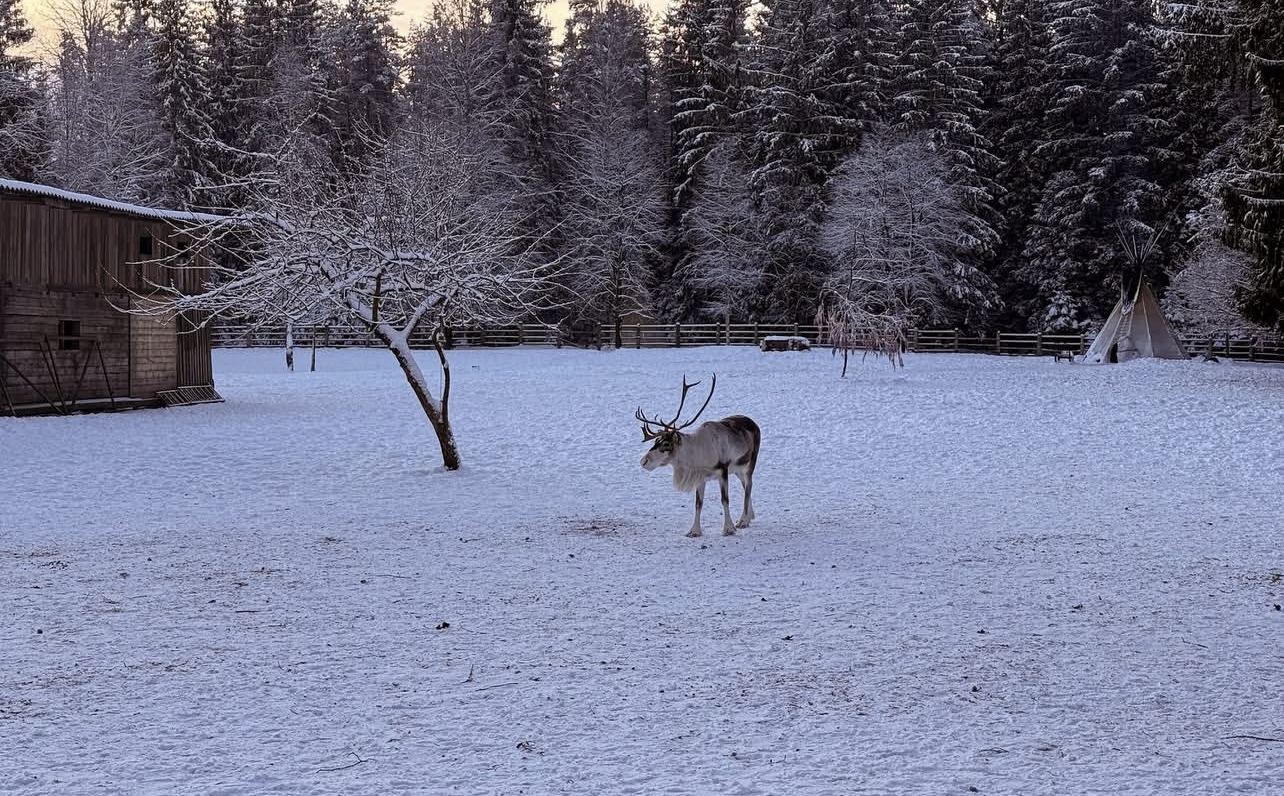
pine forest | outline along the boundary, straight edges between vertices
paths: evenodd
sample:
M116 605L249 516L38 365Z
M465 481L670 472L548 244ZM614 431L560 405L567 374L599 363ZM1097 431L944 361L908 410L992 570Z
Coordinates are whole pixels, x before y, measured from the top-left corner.
M872 340L914 325L1014 331L1087 331L1098 327L1131 279L1148 279L1175 325L1192 332L1272 332L1284 329L1284 0L903 0L674 0L661 15L629 0L575 0L556 31L538 0L443 0L402 37L385 0L58 0L56 48L38 54L18 0L0 0L0 176L142 205L273 218L296 238L257 239L257 251L292 246L305 222L378 247L386 263L431 250L443 268L468 268L501 286L514 276L541 285L542 299L514 306L573 328L619 325L628 319L843 324ZM317 303L293 292L259 299L296 307L299 323ZM485 318L483 307L429 313L435 324ZM382 265L366 272L376 300L396 274ZM327 265L328 290L344 281L344 259ZM520 272L501 272L497 264L517 258Z

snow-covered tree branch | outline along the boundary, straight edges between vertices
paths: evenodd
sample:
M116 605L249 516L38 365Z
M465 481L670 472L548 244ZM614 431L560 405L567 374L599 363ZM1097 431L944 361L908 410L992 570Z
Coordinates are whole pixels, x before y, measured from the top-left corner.
M848 353L859 350L887 357L898 367L907 329L916 324L942 322L949 306L986 304L990 291L990 282L961 256L967 250L970 215L957 188L947 182L948 163L919 136L884 135L868 139L863 149L850 157L834 177L830 214L822 228L821 241L834 259L835 269L824 287L817 322L828 329L836 351L843 352L845 376Z
M665 212L663 178L657 163L658 148L649 126L645 16L642 9L627 0L609 0L601 5L576 1L563 46L561 81L565 130L559 142L565 164L561 233L571 263L570 286L582 301L571 321L611 324L616 347L621 344L621 326L626 313L648 309L650 268L659 257L664 235Z
M444 383L440 396L435 394L408 343L412 332L423 327L439 333L454 325L508 324L548 306L552 266L533 264L527 244L515 236L521 222L507 202L485 189L490 163L470 142L437 129L404 130L372 161L367 176L345 181L339 174L317 175L306 169L282 175L283 186L256 200L261 210L198 229L198 246L228 255L214 260L212 276L194 296L160 284L140 312L167 315L194 311L214 316L253 313L260 321L283 325L299 318L331 313L367 328L392 352L437 436L445 469L458 469L461 461L449 419L449 367L440 336L435 338ZM199 267L177 251L165 260L173 268ZM338 184L341 188L327 196L307 186Z

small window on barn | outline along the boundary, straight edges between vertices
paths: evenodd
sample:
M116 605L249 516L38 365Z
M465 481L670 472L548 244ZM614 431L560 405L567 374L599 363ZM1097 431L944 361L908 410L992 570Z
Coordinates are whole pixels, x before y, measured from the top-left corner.
M139 254L149 256L153 254L153 238L149 235L144 235L139 237Z
M59 320L58 345L59 350L80 350L81 322L78 320Z

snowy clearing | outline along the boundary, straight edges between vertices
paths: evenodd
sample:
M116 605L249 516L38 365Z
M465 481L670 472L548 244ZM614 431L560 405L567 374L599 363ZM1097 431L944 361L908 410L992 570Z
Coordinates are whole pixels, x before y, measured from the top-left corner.
M903 372L869 360L839 381L839 363L824 352L767 354L749 347L635 351L469 350L453 352L454 414L465 470L443 473L432 433L388 351L321 351L319 373L285 373L280 350L216 350L215 373L226 404L70 418L0 419L0 735L0 792L28 794L1023 794L1267 794L1284 782L1284 597L1280 487L1284 480L1284 368L1150 361L1103 367L968 355L911 355ZM716 370L719 386L706 417L746 412L764 429L752 528L723 538L715 485L704 513L705 538L687 539L693 500L638 464L645 447L633 411L672 412L682 375L702 379Z

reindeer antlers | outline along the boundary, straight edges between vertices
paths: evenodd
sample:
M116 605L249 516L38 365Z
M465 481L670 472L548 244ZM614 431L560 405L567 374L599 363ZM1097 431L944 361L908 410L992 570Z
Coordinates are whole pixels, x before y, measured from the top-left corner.
M671 421L667 421L660 418L653 419L646 417L640 406L634 416L642 423L644 441L649 441L667 432L678 431L694 424L708 405L716 388L716 374L713 374L710 391L701 407L691 419L679 426L679 421L688 393L693 387L698 386L701 382L688 383L684 373L681 400L677 411Z
M659 436L663 433L663 428L664 424L658 421L647 418L643 413L640 406L634 415L642 424L642 429L644 441L649 441ZM652 426L660 427L660 430L651 430Z
M716 388L716 374L713 374L709 393L701 407L693 417L685 423L675 427L679 430L690 426L695 423L708 405ZM680 404L678 412L675 416L674 423L676 423L681 413L682 406L685 402L687 392L693 387L698 385L701 382L697 382L687 385L684 374L683 380L684 384L683 389L682 401Z

